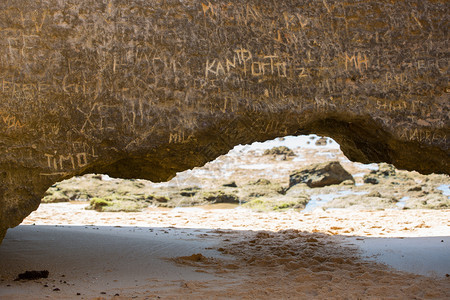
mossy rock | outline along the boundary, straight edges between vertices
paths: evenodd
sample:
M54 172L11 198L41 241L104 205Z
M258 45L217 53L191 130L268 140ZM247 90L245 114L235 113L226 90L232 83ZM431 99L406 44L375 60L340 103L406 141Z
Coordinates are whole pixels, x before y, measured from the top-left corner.
M257 180L249 183L249 185L270 185L271 183L271 181L267 179L263 178L261 178Z
M52 193L48 193L41 201L43 203L53 203L64 202L68 202L71 200L69 196L59 191L56 191Z
M450 208L450 200L448 196L438 193L432 193L430 194L423 194L418 197L411 196L408 200L405 201L405 208L422 209L446 209Z
M234 194L228 193L226 193L222 191L212 191L204 193L202 199L208 202L209 203L228 203L237 204L240 202L238 196Z
M102 211L105 212L137 212L142 211L142 209L148 207L146 206L149 206L144 203L140 202L125 200L123 201L113 201L110 205L102 207Z
M140 211L144 208L148 207L147 203L142 201L138 201L134 199L130 198L121 198L117 195L113 195L106 198L101 198L95 197L90 200L90 206L86 209L91 209L95 210L99 212L136 212Z
M111 201L108 200L103 198L99 198L95 197L97 198L92 198L90 202L90 209L93 209L100 212L103 211L103 207L112 205Z
M249 183L249 184L240 187L237 191L240 198L250 202L253 199L262 197L271 198L282 197L286 193L286 189L280 185L276 183L272 183L265 179L259 179L258 181Z
M171 200L167 197L163 196L155 196L154 199L156 201L159 203L166 203L170 201Z
M309 201L309 197L297 198L288 198L290 197L282 198L266 198L262 197L260 198L254 199L242 205L245 207L259 211L280 211L290 209L303 209Z
M398 199L392 196L384 196L375 190L370 193L365 195L357 195L353 194L337 197L332 200L324 205L324 208L343 208L364 209L379 210L397 208L396 204L400 201Z

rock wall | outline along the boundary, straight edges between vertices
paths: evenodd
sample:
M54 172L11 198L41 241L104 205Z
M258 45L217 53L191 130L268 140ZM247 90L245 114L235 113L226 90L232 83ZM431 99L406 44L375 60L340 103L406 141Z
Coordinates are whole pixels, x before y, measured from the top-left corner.
M170 179L176 172L201 165L228 151L237 144L271 139L278 136L314 133L330 136L336 140L350 159L366 163L384 161L405 169L432 172L449 173L449 83L448 4L447 0L375 1L290 0L268 1L259 0L243 1L71 0L2 0L0 8L0 236L37 208L44 191L57 181L90 171L126 178L134 177L163 181Z

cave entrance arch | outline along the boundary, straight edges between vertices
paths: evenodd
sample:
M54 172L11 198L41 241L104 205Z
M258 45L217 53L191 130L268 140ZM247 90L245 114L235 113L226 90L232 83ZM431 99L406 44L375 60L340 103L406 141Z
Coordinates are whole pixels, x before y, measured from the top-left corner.
M48 190L42 202L77 201L91 201L89 208L99 211L139 211L148 207L176 208L217 204L228 204L228 208L238 205L257 210L282 210L291 208L308 211L318 208L326 209L356 207L360 209L444 208L450 205L445 191L448 187L448 176L444 175L425 176L418 173L399 170L388 164L363 164L350 161L342 152L338 143L330 138L313 135L289 136L263 142L236 146L226 154L219 157L203 166L180 172L168 182L156 183L138 179L122 180L112 178L107 175L91 175L58 183Z

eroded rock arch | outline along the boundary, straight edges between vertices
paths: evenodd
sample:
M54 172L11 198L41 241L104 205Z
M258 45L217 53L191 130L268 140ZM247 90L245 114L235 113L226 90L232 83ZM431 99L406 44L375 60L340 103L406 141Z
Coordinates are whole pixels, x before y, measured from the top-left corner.
M201 165L225 153L237 144L271 139L278 136L312 133L327 135L335 139L349 158L362 162L389 162L401 168L423 172L449 173L448 1L290 1L199 1L129 1L57 0L39 1L5 0L0 5L0 237L38 207L43 193L54 183L68 177L89 172L105 173L118 177L134 177L160 181L168 180L178 171Z

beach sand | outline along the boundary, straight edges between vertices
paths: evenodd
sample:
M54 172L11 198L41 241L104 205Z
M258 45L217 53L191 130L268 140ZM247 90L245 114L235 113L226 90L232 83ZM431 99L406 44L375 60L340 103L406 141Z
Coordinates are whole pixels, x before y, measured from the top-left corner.
M0 248L0 299L255 299L445 299L450 297L450 279L446 274L450 273L450 210L386 210L382 211L324 210L318 209L308 212L292 211L261 213L227 205L176 209L161 209L151 208L135 213L102 213L84 210L86 203L60 203L56 204L43 204L17 227L9 231ZM29 281L13 281L19 274L28 270L49 270L49 278Z

